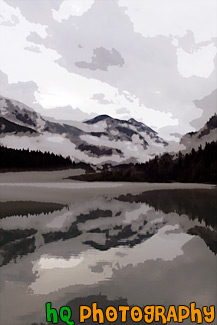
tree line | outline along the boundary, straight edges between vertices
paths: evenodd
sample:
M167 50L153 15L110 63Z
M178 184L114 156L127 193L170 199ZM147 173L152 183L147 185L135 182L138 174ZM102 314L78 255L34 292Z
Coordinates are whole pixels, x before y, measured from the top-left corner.
M160 156L155 156L155 158L145 163L129 164L124 164L116 166L104 166L102 172L93 173L94 169L90 165L83 162L76 163L71 161L70 157L65 158L59 155L53 153L36 151L30 151L27 149L13 149L0 146L0 170L41 170L52 169L75 168L80 168L84 169L89 173L82 175L70 177L77 180L94 181L104 181L161 182L175 182L210 183L217 184L217 142L206 143L204 149L200 146L197 151L193 148L190 153L184 154L180 151L177 155L173 155L166 153Z
M85 175L81 175L73 178L78 180L97 181L116 181L149 182L175 182L210 183L217 184L217 142L212 142L206 144L203 150L201 146L200 146L197 151L193 148L190 153L184 154L180 151L177 155L173 155L166 153L161 156L155 156L155 158L145 163L128 164L111 167L105 166L103 171L100 173Z
M27 149L13 149L2 146L0 146L0 169L3 170L25 170L38 169L36 170L50 169L69 168L74 165L69 157L65 158L60 155L55 155L54 153L35 151L30 151Z

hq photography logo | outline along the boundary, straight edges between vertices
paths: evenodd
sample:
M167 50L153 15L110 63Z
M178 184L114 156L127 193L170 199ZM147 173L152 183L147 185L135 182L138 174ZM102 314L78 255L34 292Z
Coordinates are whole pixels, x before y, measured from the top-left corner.
M143 307L135 306L131 307L126 305L121 305L117 307L112 306L108 306L105 311L98 307L98 303L94 302L91 307L83 305L80 306L79 313L79 323L84 323L89 324L89 322L93 323L102 324L106 321L112 323L117 321L125 324L128 319L136 323L142 321L146 324L155 324L157 321L161 324L167 324L171 322L178 323L182 323L186 321L197 324L208 323L213 323L215 319L215 306L205 306L201 308L197 308L195 302L190 303L190 306L181 305L177 306L171 305L167 309L163 306L159 305L152 305ZM72 311L70 307L64 306L59 309L59 313L54 307L53 309L51 302L47 302L45 305L46 315L46 320L48 323L57 324L61 321L68 325L76 325L73 319Z

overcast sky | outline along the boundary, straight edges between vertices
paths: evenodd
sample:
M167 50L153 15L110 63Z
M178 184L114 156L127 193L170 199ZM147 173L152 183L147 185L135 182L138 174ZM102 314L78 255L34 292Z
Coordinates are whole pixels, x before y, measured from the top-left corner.
M100 114L106 114L122 119L134 118L141 121L157 130L164 136L174 132L185 133L201 127L216 110L216 94L217 82L216 78L217 50L217 0L211 0L36 0L0 0L0 39L1 43L0 60L0 91L2 95L19 100L36 109L48 109L57 107L64 112L72 107L72 119L81 119Z

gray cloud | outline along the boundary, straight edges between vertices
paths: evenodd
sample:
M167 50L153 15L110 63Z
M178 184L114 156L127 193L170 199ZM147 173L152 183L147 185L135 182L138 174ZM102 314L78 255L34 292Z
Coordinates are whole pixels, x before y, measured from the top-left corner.
M40 49L36 46L32 46L34 45L30 46L26 46L25 49L36 53L41 53Z
M49 24L53 19L52 10L58 10L63 0L37 0L37 6L36 8L35 1L28 0L30 1L16 0L17 1L11 0L5 0L5 2L11 6L16 8L18 7L23 15L24 16L31 22L38 23L45 25Z
M82 111L78 108L74 108L70 106L65 106L63 107L57 107L49 109L43 110L41 112L44 116L51 117L53 117L58 120L62 120L67 121L71 120L80 121L93 118L94 116L95 118L95 114L91 113L89 114Z
M52 16L52 9L58 10L61 4L60 0L39 0L36 8L34 1L6 0L6 2L15 7L19 7L23 15L30 21L47 25L47 36L44 40L34 32L27 39L36 44L42 44L46 47L56 50L61 57L57 62L70 72L79 74L87 78L94 78L118 88L120 94L125 91L139 99L139 103L159 111L172 113L173 118L178 118L180 127L184 127L200 115L200 111L193 101L197 98L202 98L213 91L216 87L216 66L209 78L205 78L193 76L185 79L179 72L177 65L177 49L173 42L174 38L161 35L154 37L145 37L134 31L134 26L127 13L126 8L120 7L117 0L103 1L95 1L91 8L81 16L72 16L60 23L54 20ZM188 30L184 37L177 37L179 47L188 53L217 41L213 40L201 43L195 43L194 34ZM207 114L203 113L200 123L205 123ZM204 113L207 108L203 107Z
M98 94L93 94L92 99L97 100L98 102L98 103L106 105L109 104L114 103L111 101L107 101L109 100L105 99L105 95L101 93L96 93Z
M204 96L215 88L216 82L214 71L209 79L194 76L189 78L185 78L180 75L177 66L177 58L176 47L172 43L172 38L160 35L156 37L146 38L140 34L135 32L133 24L127 15L124 8L119 6L116 0L110 1L96 1L88 11L80 17L72 16L60 23L53 21L47 28L48 36L44 39L40 40L43 45L49 48L55 49L62 57L57 62L70 72L77 73L88 78L94 78L100 80L118 88L120 93L126 90L132 95L139 99L140 103L159 111L171 112L174 118L178 118L184 126L200 114L196 106L194 110L193 100L199 96ZM113 55L105 49L114 49L121 54L124 59L124 64L121 69L107 68L113 61ZM189 48L194 40L189 31L185 39L181 41L184 48ZM82 44L83 48L79 48L77 44ZM93 52L94 54L91 62L89 62ZM159 90L159 94L155 93Z
M35 32L31 32L27 38L27 41L34 43L38 45L43 43L43 39L39 34Z
M188 30L184 36L182 37L177 37L179 47L181 47L185 52L192 53L196 50L200 49L201 47L209 45L212 41L216 46L217 44L217 39L215 38L213 38L209 41L204 41L197 43L195 41L195 37L193 32L189 30Z
M40 110L41 106L37 103L36 104L35 94L38 90L38 87L36 83L32 81L26 82L10 83L9 84L7 75L1 71L0 72L0 94L3 96L20 101L31 107L33 107Z
M204 121L206 121L217 112L217 89L216 89L208 95L203 98L199 100L195 100L194 102L196 106L197 107L202 109L203 111L202 116L199 118L192 121L191 124L197 129L201 128L204 124Z
M170 133L171 136L174 136L179 139L183 136L181 134L174 132L176 133Z
M188 30L186 34L182 37L178 37L179 45L184 51L191 53L193 50L193 45L195 42L195 38L193 32Z
M38 87L36 83L32 81L27 82L9 83L7 75L0 70L0 95L13 99L17 100L33 108L39 112L43 115L48 117L67 121L72 120L79 121L88 119L92 118L96 115L92 113L89 114L84 112L78 108L74 108L70 106L58 107L53 108L49 109L44 109L36 100L35 96L35 92L38 92Z
M75 65L80 68L84 68L88 69L93 70L93 71L98 69L100 70L107 71L109 66L117 66L122 67L124 63L124 59L121 56L119 52L115 49L114 48L110 51L102 47L93 50L93 54L92 60L90 63L83 61L79 62L75 62Z
M213 38L208 41L204 41L197 43L196 44L194 33L191 31L189 29L183 37L176 37L178 41L179 47L183 49L185 52L192 53L196 50L197 50L212 43L212 42L216 44L216 38Z
M123 113L130 114L130 111L126 108L123 107L121 108L116 109L116 113L121 114L125 114Z

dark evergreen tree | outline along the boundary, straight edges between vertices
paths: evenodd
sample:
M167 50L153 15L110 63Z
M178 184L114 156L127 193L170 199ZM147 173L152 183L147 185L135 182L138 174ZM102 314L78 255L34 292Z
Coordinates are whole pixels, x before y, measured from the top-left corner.
M74 179L93 181L129 181L152 182L183 182L212 183L217 184L217 142L206 143L204 149L200 146L197 151L194 149L189 153L184 155L181 151L175 156L166 153L159 157L157 156L153 159L145 163L129 164L116 166L112 168L107 166L105 166L102 173L93 174L74 177Z
M37 170L50 169L67 168L74 167L70 157L65 158L59 155L59 156L52 153L47 152L33 151L29 151L29 149L20 149L22 150L7 148L0 145L0 170L12 170L10 169L18 170L25 169L23 170L39 169Z

